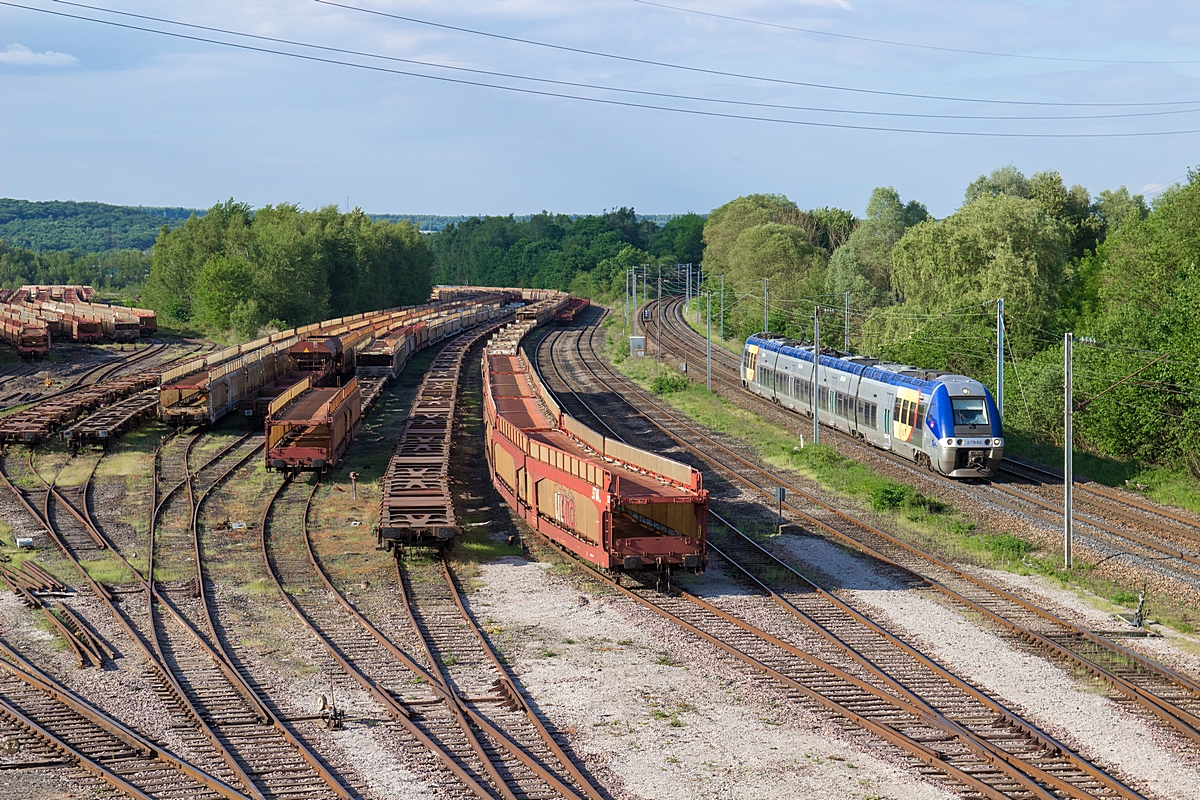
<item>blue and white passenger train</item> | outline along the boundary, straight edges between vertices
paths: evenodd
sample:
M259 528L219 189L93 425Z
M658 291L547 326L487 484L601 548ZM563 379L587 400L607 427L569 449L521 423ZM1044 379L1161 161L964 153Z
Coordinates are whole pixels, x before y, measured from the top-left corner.
M988 388L970 378L844 354L822 347L813 402L813 346L774 335L760 333L749 338L742 351L741 378L744 387L789 409L812 417L814 410L822 423L950 477L992 477L1002 460L1004 439L997 408Z

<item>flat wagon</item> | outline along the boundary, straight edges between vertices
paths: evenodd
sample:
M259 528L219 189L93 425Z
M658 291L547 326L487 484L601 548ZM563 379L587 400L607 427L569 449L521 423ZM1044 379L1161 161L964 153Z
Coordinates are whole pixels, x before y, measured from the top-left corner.
M549 319L564 303L563 298L549 297L528 308L525 319L493 337L484 356L484 410L488 463L494 486L509 505L533 528L569 552L607 571L651 570L668 574L674 569L703 569L706 564L708 497L699 472L691 467L600 435L563 412L518 348L520 340L542 320Z
M362 401L357 379L352 378L345 386L312 388L306 378L270 403L265 425L266 441L266 465L268 469L294 473L302 471L325 472L336 465L357 433L361 423Z

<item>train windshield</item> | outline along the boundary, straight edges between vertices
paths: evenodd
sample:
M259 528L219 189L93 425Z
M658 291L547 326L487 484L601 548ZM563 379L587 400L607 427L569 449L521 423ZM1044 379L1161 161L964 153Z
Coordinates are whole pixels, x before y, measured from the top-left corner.
M955 425L985 425L988 421L984 397L969 397L967 398L953 398L952 403L954 413Z

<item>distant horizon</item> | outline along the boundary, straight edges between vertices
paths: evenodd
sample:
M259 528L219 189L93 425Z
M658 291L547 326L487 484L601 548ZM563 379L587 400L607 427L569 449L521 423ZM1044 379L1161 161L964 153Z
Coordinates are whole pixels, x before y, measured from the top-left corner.
M544 209L536 212L498 214L476 213L421 213L379 212L362 209L364 213L373 218L393 217L398 218L415 218L464 219L490 217L506 217L511 216L517 219L527 218L543 213L555 215L563 215L574 218L585 216L599 216L624 207L633 208L632 206L619 206L595 212L567 212ZM38 200L14 197L0 197L0 202L8 200L39 204L62 203L95 204L117 208L135 209L145 211L181 211L204 214L212 207L225 201L217 201L207 208L178 205L152 205L113 203L101 200L90 200L58 199ZM637 217L644 218L676 217L694 213L705 217L712 210L650 213L639 212L634 208ZM328 203L311 207L300 206L303 211L313 211L331 205L336 205L342 213L349 213L344 203ZM250 206L255 209L279 203L270 203ZM292 202L285 200L280 202Z

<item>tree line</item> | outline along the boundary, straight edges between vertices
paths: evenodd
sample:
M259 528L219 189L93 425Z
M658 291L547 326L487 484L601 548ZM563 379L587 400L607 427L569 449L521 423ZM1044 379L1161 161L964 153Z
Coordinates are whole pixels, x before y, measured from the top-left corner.
M559 289L590 297L619 294L627 268L649 263L699 263L703 253L704 218L697 214L685 214L671 218L660 226L653 218L639 217L632 208L622 208L599 215L571 216L544 212L525 219L494 216L472 218L446 227L429 238L436 261L437 283L518 286Z
M15 288L27 284L70 284L91 285L99 289L119 290L129 287L138 287L145 281L150 271L151 258L149 252L135 249L125 249L90 252L74 249L62 251L36 251L13 245L0 239L0 288Z
M94 202L54 201L37 202L0 197L0 238L12 245L38 251L54 251L105 252L115 250L149 250L156 240L159 230L165 225L171 228L179 226L196 211L188 208L118 206Z
M431 292L433 257L427 244L410 222L376 222L359 210L342 214L334 205L308 212L291 203L252 209L249 205L231 200L210 209L203 217L193 216L174 231L163 227L154 246L152 264L142 301L173 324L190 326L216 336L246 340L269 328L279 329L375 309L426 302Z
M995 387L996 298L1005 300L1005 427L1040 441L1062 443L1063 335L1069 330L1084 340L1075 347L1075 394L1083 409L1076 417L1076 445L1104 455L1163 463L1185 462L1200 476L1200 231L1200 172L1191 172L1187 182L1164 191L1150 204L1124 187L1092 197L1083 186L1066 187L1057 171L1028 176L1008 165L969 184L961 208L942 220L933 219L919 202L904 202L891 186L873 191L865 218L851 220L849 234L836 247L827 233L812 233L813 213L800 212L785 196L759 195L738 198L711 212L704 227L706 278L726 277L726 328L742 339L762 328L764 279L770 280L770 329L801 339L810 339L814 307L821 308L823 345L843 347L844 295L850 293L852 350L922 367L965 373Z

